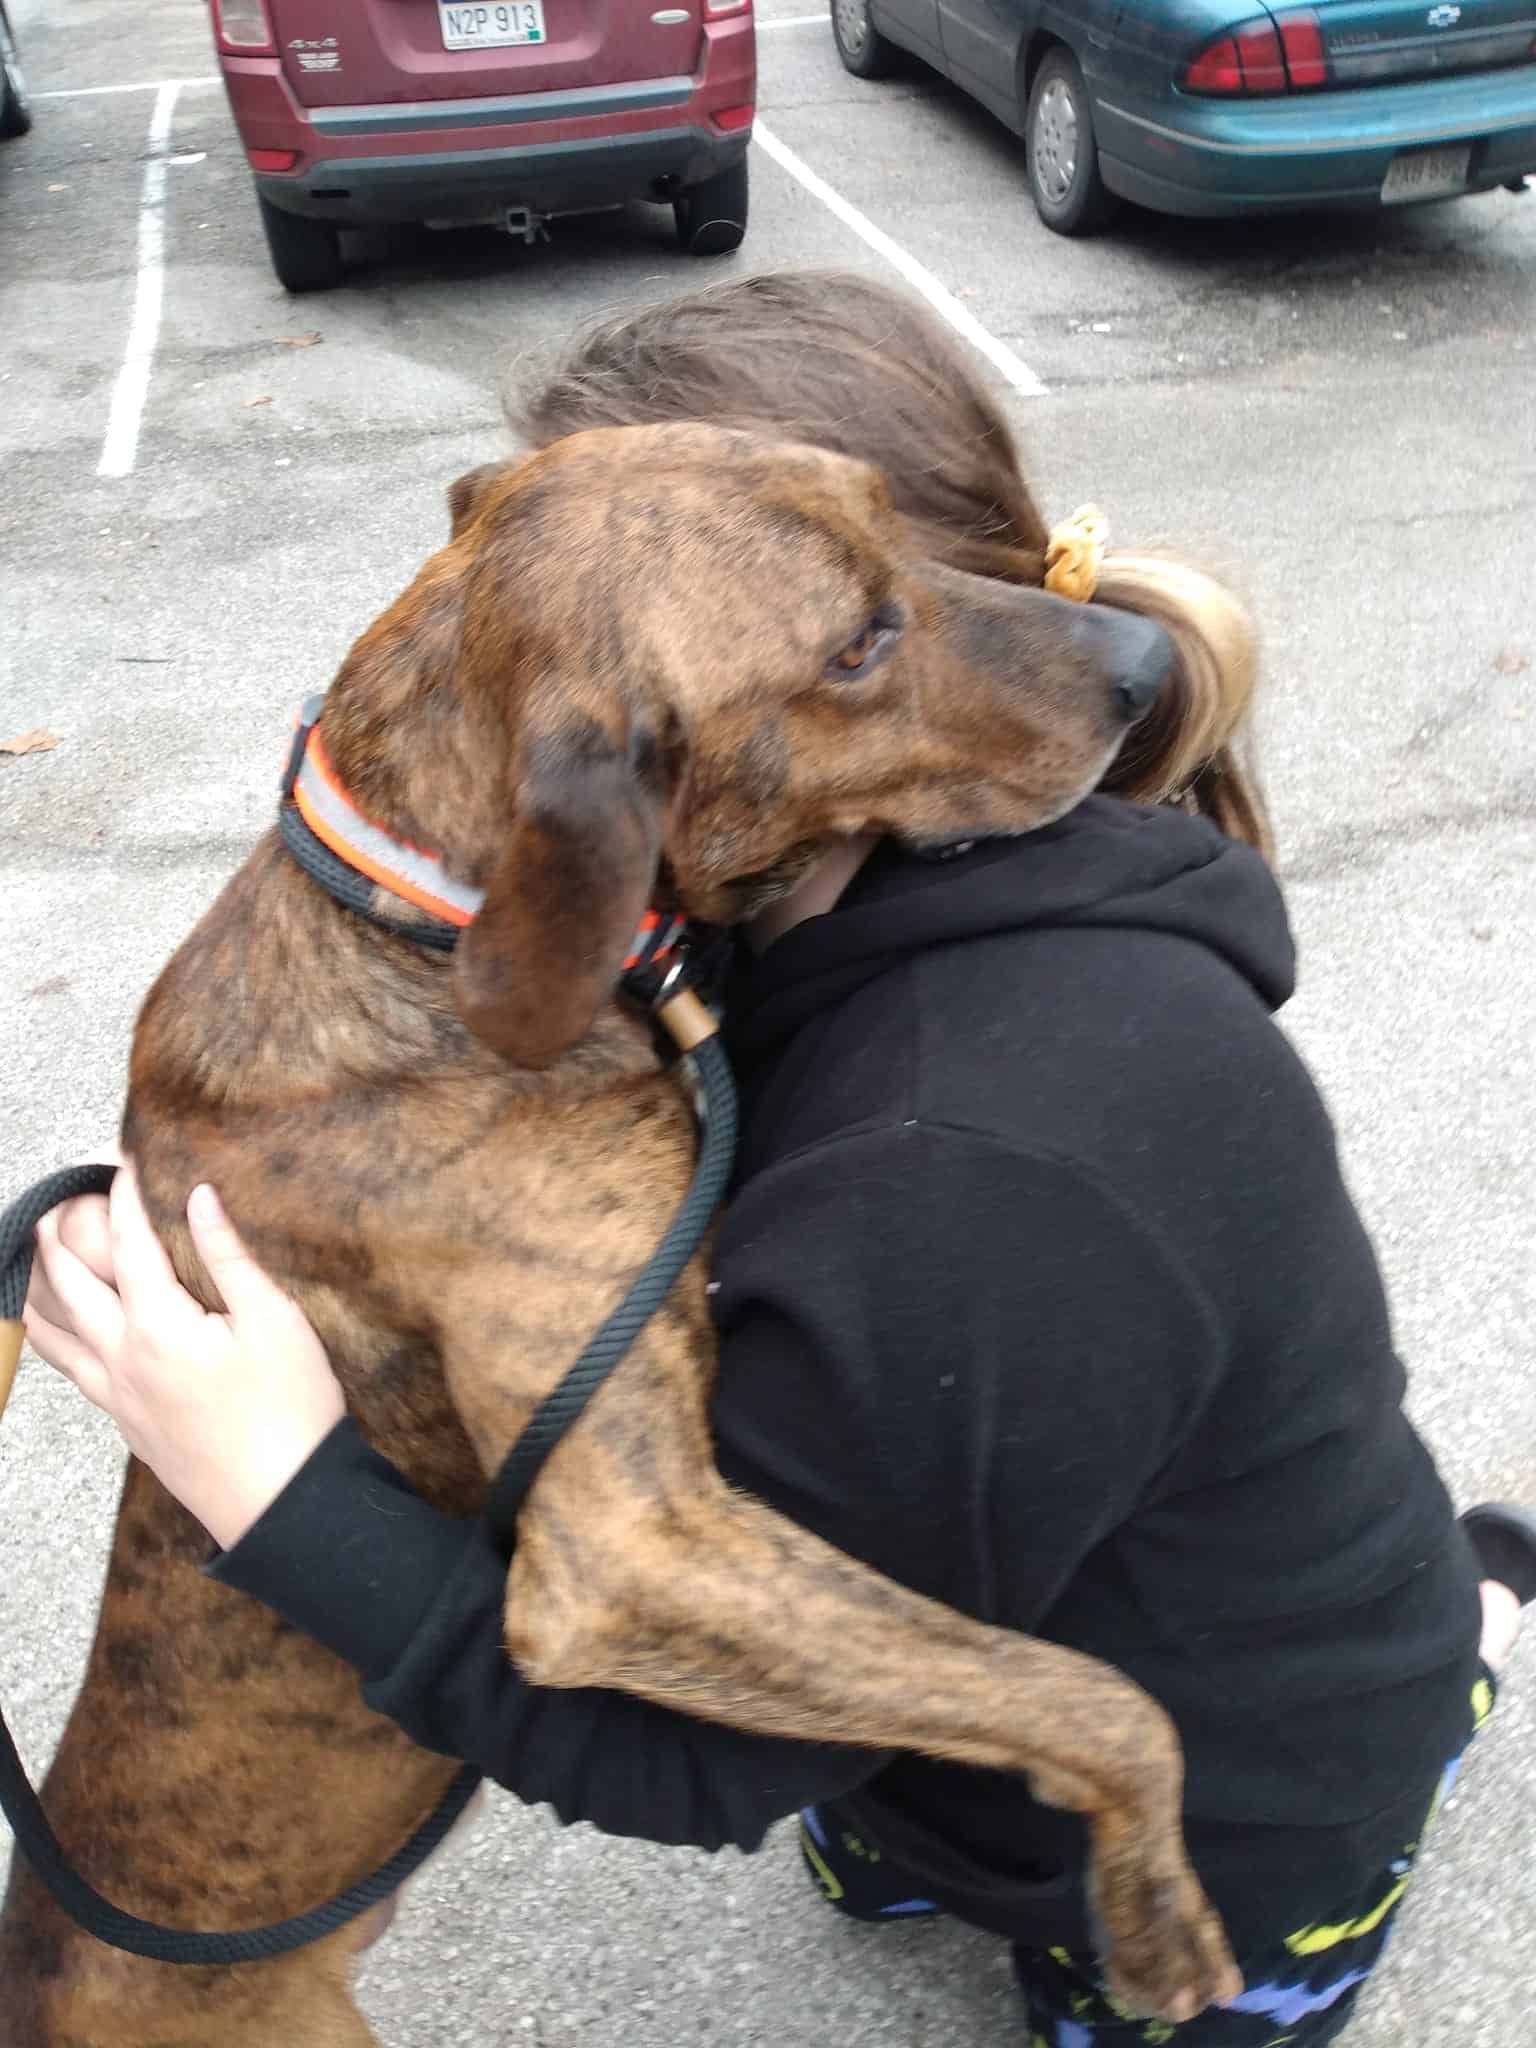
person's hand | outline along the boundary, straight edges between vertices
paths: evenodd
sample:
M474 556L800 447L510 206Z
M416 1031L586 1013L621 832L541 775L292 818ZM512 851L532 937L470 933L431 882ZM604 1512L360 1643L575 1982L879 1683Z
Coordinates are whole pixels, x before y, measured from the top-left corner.
M27 1329L34 1346L49 1362L62 1367L62 1361L37 1343L34 1328L50 1343L68 1336L69 1315L48 1280L44 1252L62 1244L107 1286L114 1284L108 1201L105 1196L80 1196L66 1201L45 1215L35 1232L36 1248L26 1305L33 1319ZM86 1163L122 1167L125 1162L117 1145L108 1143Z
M344 1398L321 1345L301 1310L253 1262L210 1187L195 1188L186 1212L194 1243L227 1309L210 1315L181 1287L143 1209L131 1169L122 1169L109 1199L82 1198L55 1211L41 1223L24 1321L33 1348L115 1421L130 1449L202 1523L222 1548L231 1546L257 1520L345 1412Z

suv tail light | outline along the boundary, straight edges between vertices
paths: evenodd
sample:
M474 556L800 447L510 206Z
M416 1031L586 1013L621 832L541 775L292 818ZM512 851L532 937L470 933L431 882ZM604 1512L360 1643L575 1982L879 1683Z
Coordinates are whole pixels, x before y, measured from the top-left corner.
M1257 18L1208 43L1187 66L1180 82L1185 91L1208 95L1273 95L1327 85L1329 74L1319 17L1307 9Z
M264 0L214 0L215 27L220 43L232 51L273 50L275 46Z

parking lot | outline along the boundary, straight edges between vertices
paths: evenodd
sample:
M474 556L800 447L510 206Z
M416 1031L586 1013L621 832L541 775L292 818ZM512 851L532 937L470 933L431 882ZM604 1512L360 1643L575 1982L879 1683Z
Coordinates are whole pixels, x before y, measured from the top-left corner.
M832 265L906 276L982 346L1052 516L1094 499L1126 540L1170 542L1221 569L1254 603L1268 650L1261 740L1303 967L1288 1026L1322 1080L1387 1270L1418 1417L1458 1498L1536 1498L1536 1068L1536 196L1497 195L1383 215L1229 225L1129 216L1103 241L1060 241L1032 215L1017 142L959 94L919 72L876 86L847 78L808 0L763 0L752 224L742 253L706 266L681 257L661 209L557 224L547 245L420 231L370 239L345 290L292 301L274 283L197 0L13 6L37 108L34 134L0 152L0 742L40 729L58 744L0 762L0 1186L9 1194L114 1129L134 1008L158 966L267 821L290 714L444 534L447 482L507 446L499 400L588 318L748 269ZM811 1897L785 1831L757 1859L664 1852L557 1826L498 1793L477 1826L419 1880L362 1985L386 2048L878 2044L1019 2040L1004 1951L953 1926L850 1929ZM1428 1857L1396 1952L1349 2039L1363 2048L1516 2048L1533 2037L1525 1959L1536 1914L1536 1645L1528 1638ZM0 1444L0 1695L35 1766L48 1753L81 1672L119 1471L108 1433L68 1388L26 1368Z

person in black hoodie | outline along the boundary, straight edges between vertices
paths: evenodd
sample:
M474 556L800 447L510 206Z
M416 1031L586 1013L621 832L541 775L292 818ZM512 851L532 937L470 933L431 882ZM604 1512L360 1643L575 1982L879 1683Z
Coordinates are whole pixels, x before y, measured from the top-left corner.
M1517 1509L1480 1510L1463 1526L1409 1422L1375 1256L1342 1181L1327 1111L1271 1015L1290 995L1295 961L1257 794L1233 741L1248 699L1252 651L1239 613L1211 583L1174 562L1110 555L1097 595L1158 617L1179 647L1176 683L1093 797L1043 831L936 848L850 840L737 940L720 986L745 1117L735 1192L719 1228L712 1293L722 1359L714 1414L723 1473L858 1559L966 1613L1107 1658L1164 1703L1185 1745L1188 1847L1244 1966L1243 1996L1177 2026L1136 2021L1106 1992L1093 1957L1081 1820L1038 1804L1023 1781L918 1757L769 1741L607 1691L544 1692L523 1683L501 1647L504 1561L483 1526L437 1515L347 1422L318 1344L214 1213L193 1230L234 1311L213 1369L152 1305L175 1287L123 1176L117 1253L130 1316L89 1275L114 1273L99 1204L81 1203L45 1224L27 1324L36 1347L94 1395L224 1548L211 1567L355 1665L367 1700L427 1747L470 1760L524 1798L622 1835L747 1850L798 1808L805 1860L835 1906L871 1920L951 1911L1012 1941L1033 2039L1060 2048L1131 2041L1217 2048L1328 2042L1341 2030L1385 1941L1431 1808L1493 1695L1491 1665L1536 1584L1536 1525ZM921 547L956 566L1038 583L1052 575L1050 540L1023 484L1007 425L941 332L911 302L864 279L761 278L616 322L588 337L522 420L536 444L582 427L679 416L768 427L880 462Z

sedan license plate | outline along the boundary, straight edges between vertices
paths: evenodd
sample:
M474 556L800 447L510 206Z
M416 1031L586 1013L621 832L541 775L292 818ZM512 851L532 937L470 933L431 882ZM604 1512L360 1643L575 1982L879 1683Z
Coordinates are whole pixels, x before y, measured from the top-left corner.
M450 0L437 0L444 47L448 52L544 43L547 39L542 0L508 0L508 4L450 4Z
M1389 167L1382 185L1381 200L1386 205L1460 194L1466 189L1472 145L1467 145L1408 153L1398 156Z

